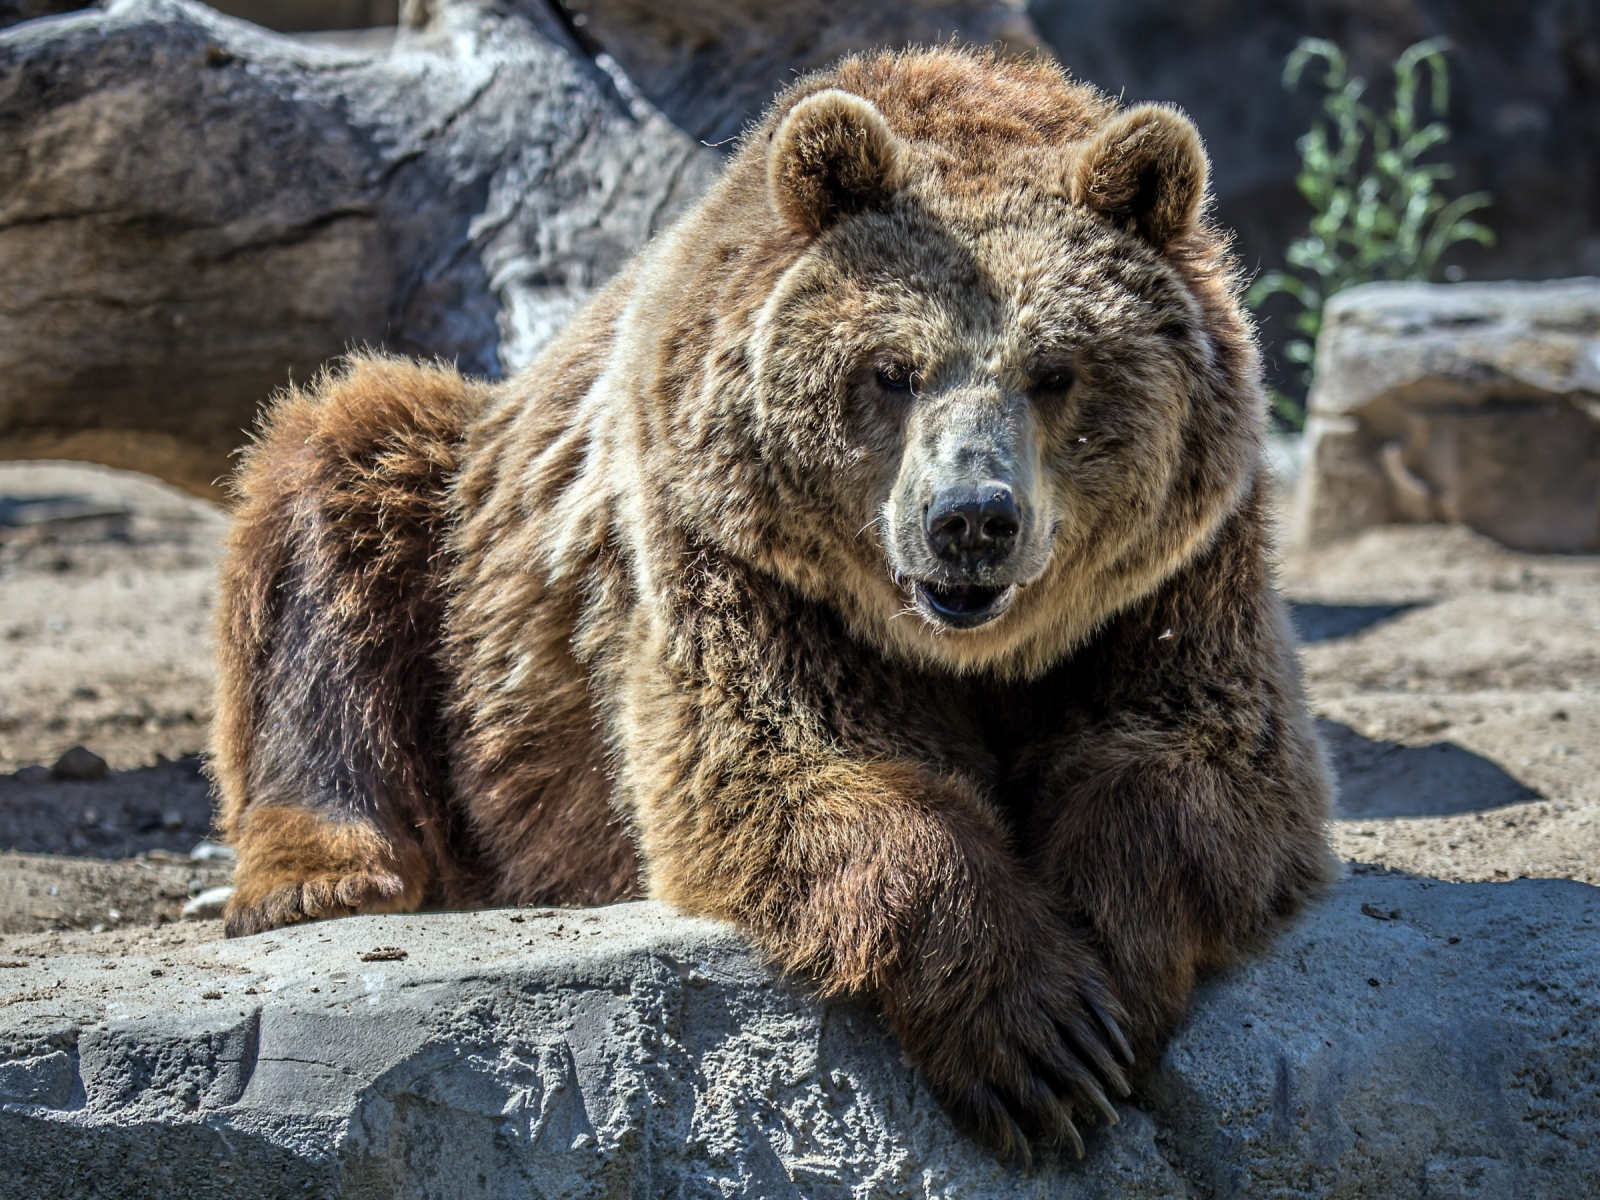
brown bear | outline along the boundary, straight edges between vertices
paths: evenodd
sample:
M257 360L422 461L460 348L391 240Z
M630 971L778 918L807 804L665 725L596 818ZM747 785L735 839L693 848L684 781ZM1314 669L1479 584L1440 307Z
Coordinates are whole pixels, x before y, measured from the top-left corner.
M638 256L525 372L501 384L465 381L449 369L367 356L278 401L246 459L219 620L222 667L214 765L238 862L230 935L341 914L489 904L592 904L646 894L741 925L774 961L828 993L870 996L956 1120L1004 1152L1080 1139L1075 1123L1113 1109L1182 1014L1197 978L1245 951L1328 876L1326 769L1303 705L1291 638L1271 581L1259 358L1224 239L1203 219L1207 166L1195 129L1172 108L1117 106L1051 67L942 49L852 58L785 91L697 207Z

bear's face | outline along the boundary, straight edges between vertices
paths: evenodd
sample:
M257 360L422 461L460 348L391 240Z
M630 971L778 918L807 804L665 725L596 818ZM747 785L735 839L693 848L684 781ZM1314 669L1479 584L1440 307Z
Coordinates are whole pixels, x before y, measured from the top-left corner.
M1087 144L1036 154L1036 171L1060 185L979 195L947 188L860 98L833 92L801 102L774 140L773 189L783 195L787 131L807 121L807 105L828 109L859 191L837 195L848 170L824 170L824 196L800 196L797 221L812 215L815 238L783 276L757 320L754 389L764 456L777 464L832 560L815 575L850 620L893 647L945 667L1031 672L1058 658L1109 614L1173 570L1236 500L1252 460L1257 418L1253 402L1218 400L1213 340L1191 285L1166 251L1190 226L1203 189L1204 162L1187 121L1165 110L1135 109ZM1092 188L1105 189L1109 165L1133 170L1134 181L1111 179L1129 212L1110 218Z
M797 436L783 451L844 516L873 531L884 570L933 632L975 629L999 619L1052 566L1106 550L1107 531L1159 519L1206 341L1182 285L1154 254L1063 201L973 228L909 202L893 213L858 219L814 249L787 278L772 307L759 391L824 417L831 436L819 440L810 421L779 430Z

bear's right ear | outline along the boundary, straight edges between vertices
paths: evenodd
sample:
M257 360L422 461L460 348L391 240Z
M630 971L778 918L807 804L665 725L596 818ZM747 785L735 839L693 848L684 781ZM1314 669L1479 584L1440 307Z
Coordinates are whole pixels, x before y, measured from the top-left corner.
M1204 198L1208 171L1206 156L1198 133L1191 121L1175 108L1156 104L1139 104L1115 117L1083 147L1070 173L1070 198L1134 230L1160 249L1194 228Z
M903 147L875 106L863 98L838 89L826 89L804 99L791 110L776 131L768 156L768 184L773 203L786 225L814 237L844 217L884 205L900 187L903 176Z

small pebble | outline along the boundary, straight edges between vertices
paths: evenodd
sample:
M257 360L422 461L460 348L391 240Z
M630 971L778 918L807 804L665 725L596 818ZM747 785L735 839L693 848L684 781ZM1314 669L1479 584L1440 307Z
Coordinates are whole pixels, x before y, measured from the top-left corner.
M13 778L18 783L31 785L49 782L55 778L49 767L37 764L24 767L14 773Z
M230 846L207 839L197 843L190 852L189 857L194 860L206 861L213 860L232 860L236 857L234 849Z
M106 761L80 744L67 750L50 769L51 775L58 780L91 781L103 778L109 771Z

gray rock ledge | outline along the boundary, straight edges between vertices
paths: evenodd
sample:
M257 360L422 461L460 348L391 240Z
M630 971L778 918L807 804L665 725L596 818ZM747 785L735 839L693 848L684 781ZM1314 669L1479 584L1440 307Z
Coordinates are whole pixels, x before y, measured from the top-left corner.
M871 1011L854 1003L819 1004L763 967L734 932L645 902L589 911L530 910L349 919L228 942L183 946L165 957L9 959L0 984L0 1195L17 1197L532 1196L1571 1197L1600 1194L1600 891L1564 880L1465 885L1366 875L1345 880L1280 938L1269 955L1209 984L1138 1105L1125 1104L1120 1126L1093 1130L1087 1162L1044 1162L1030 1175L1001 1165L954 1132Z

